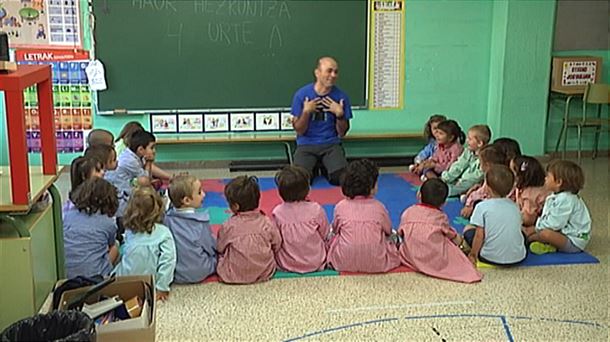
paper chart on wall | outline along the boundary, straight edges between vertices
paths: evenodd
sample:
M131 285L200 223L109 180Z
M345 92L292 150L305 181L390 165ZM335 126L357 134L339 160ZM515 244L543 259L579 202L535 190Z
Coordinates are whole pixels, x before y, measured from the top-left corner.
M46 46L81 47L82 43L79 12L79 0L10 0L8 1L0 1L0 28L9 35L9 43L10 47Z

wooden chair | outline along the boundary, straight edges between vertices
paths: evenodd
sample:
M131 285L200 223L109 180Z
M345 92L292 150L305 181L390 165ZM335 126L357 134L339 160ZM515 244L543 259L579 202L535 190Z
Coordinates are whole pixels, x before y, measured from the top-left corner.
M581 163L582 139L582 132L583 128L595 128L595 136L593 152L593 160L597 156L600 134L603 126L609 127L610 119L601 117L602 105L608 106L610 103L610 85L606 84L601 84L589 83L585 89L585 92L583 96L583 103L582 116L579 120L575 118L573 125L577 127L578 133L578 163ZM587 108L589 104L597 105L597 113L596 117L587 117Z

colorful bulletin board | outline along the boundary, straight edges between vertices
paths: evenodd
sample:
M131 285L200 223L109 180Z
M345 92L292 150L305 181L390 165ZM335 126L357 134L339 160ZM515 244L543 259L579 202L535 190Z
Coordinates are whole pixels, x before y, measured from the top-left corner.
M82 43L80 24L79 0L0 0L0 30L9 34L10 47L29 47L60 46L81 47Z
M84 141L85 131L92 129L92 110L91 93L85 71L89 61L89 52L80 50L36 49L17 49L15 55L16 61L20 64L50 64L52 68L52 74L54 109L57 149L59 153L81 152L85 149ZM34 88L29 88L24 95L24 101L26 120L26 138L29 152L40 152L40 138L37 94Z
M403 0L370 0L371 9L370 50L369 109L402 109L403 105L404 83L404 65L405 5Z

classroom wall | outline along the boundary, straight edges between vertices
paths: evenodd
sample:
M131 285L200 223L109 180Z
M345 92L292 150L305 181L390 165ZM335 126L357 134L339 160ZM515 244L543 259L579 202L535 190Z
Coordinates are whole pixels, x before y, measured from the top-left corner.
M404 109L383 111L360 110L355 112L351 131L405 131L409 132L420 131L430 114L442 113L459 121L465 130L474 123L489 123L495 136L512 136L521 142L526 153L541 155L547 150L556 127L552 117L548 137L544 138L555 5L555 1L433 1L411 0L406 2L405 73ZM237 144L233 145L204 145L186 149L182 146L159 146L158 157L159 161L257 159L283 158L283 147L278 144L262 144L250 145ZM352 142L345 144L348 155L394 154L415 153L422 143L414 141L396 143L374 143ZM117 133L128 120L139 120L145 127L149 126L147 115L101 116L95 115L94 126L108 129ZM6 141L3 99L0 99L0 136ZM0 152L0 164L7 164L7 144L3 143ZM60 163L67 164L76 154L59 154ZM38 156L31 156L32 163L38 162ZM91 43L86 38L85 47ZM608 64L607 50L604 56ZM89 19L83 15L85 23Z

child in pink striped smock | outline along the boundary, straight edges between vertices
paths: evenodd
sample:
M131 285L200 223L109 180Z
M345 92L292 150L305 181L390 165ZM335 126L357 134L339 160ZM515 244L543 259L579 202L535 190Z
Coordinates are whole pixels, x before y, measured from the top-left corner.
M217 274L222 282L237 284L247 284L266 281L270 279L276 270L276 262L273 254L279 250L281 243L281 237L273 222L258 209L260 197L260 192L256 177L249 176L241 176L234 179L226 185L224 192L225 196L234 215L225 222L218 233L217 246L218 257Z
M341 184L343 194L347 197L336 205L334 211L333 231L335 235L330 241L328 255L328 261L336 271L341 271L376 273L386 272L400 265L397 248L388 238L392 232L392 227L388 212L382 203L373 198L377 189L378 169L370 160L364 159L351 162L346 169Z
M518 156L510 162L510 167L514 174L516 179L515 201L520 209L524 227L534 226L543 209L546 198L552 193L544 187L546 173L538 160L529 156Z
M434 134L437 143L437 147L431 157L427 160L423 161L414 168L413 172L422 175L422 179L433 178L437 178L441 173L447 169L456 161L463 151L463 144L465 140L465 134L455 120L446 120L439 123Z
M419 272L433 277L467 283L477 282L481 280L482 276L458 246L463 242L463 238L449 225L448 217L440 208L445 202L448 192L448 187L441 179L428 179L421 187L418 193L418 197L421 202L406 209L402 215L398 234L404 238L404 242L400 246L399 250L401 262Z
M306 200L309 190L309 172L304 168L297 166L287 166L276 174L275 179L278 191L284 202L273 209L273 219L280 232L282 239L281 247L276 253L276 260L280 268L290 272L303 273L318 271L325 269L326 259L326 238L329 233L330 227L324 209L317 203Z
M489 170L491 166L496 164L505 165L506 160L506 156L503 150L497 145L492 144L484 146L479 152L480 168L485 174ZM488 191L488 190L483 181L481 184L477 184L470 188L465 196L465 204L460 213L463 218L470 218L474 209L475 204L490 197Z

